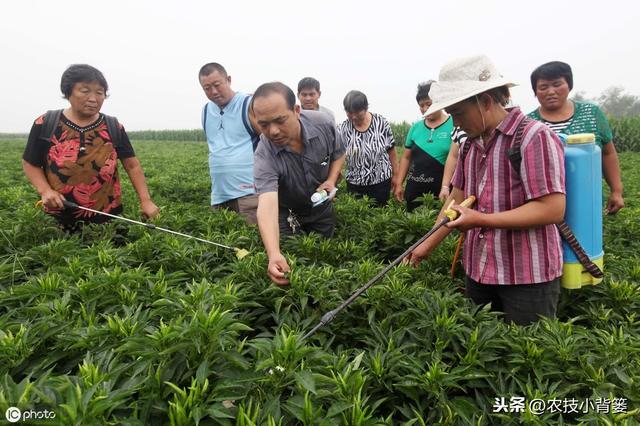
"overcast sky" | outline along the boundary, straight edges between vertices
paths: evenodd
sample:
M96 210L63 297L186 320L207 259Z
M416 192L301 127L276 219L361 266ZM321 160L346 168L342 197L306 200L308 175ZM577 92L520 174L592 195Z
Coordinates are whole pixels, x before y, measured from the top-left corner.
M420 116L415 100L416 83L437 77L442 65L454 58L482 53L489 55L503 75L521 85L512 90L514 101L528 111L538 106L529 86L529 75L536 66L551 60L566 60L574 69L574 91L585 91L588 96L597 96L606 88L617 84L633 94L640 95L640 4L635 1L496 1L486 0L440 1L261 1L221 0L195 1L130 0L92 1L22 1L1 1L2 23L0 27L1 77L0 132L28 132L35 117L48 109L67 107L59 88L60 75L71 63L88 63L102 70L110 86L110 94L101 111L117 116L128 130L199 128L200 110L206 99L198 83L197 72L205 62L220 61L232 77L232 89L250 93L262 82L280 80L295 90L299 78L312 75L321 81L322 96L319 102L334 111L339 122L345 119L341 100L350 89L362 90L369 97L370 109L394 121L414 121Z

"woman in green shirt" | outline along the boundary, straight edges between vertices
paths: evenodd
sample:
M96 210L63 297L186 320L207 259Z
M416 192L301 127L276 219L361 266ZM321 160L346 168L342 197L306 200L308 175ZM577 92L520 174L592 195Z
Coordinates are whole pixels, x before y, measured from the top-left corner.
M531 75L531 83L534 93L540 104L539 108L531 112L529 116L546 124L555 132L567 134L590 133L595 134L596 142L602 150L602 157L603 175L610 189L610 193L607 203L606 210L611 215L624 207L623 190L617 153L614 145L612 132L606 117L600 108L592 103L568 100L568 96L573 86L573 78L570 66L564 62L554 61L542 65L535 69Z
M398 201L406 200L408 212L420 206L416 199L426 194L438 196L446 189L448 196L449 183L454 167L449 169L449 176L445 176L445 164L452 146L453 120L444 111L440 110L413 124L407 135L404 152L400 162L399 171L394 186L394 195ZM419 85L416 97L420 110L424 114L432 102L428 95L431 85L435 81L431 80ZM404 188L404 179L408 179Z

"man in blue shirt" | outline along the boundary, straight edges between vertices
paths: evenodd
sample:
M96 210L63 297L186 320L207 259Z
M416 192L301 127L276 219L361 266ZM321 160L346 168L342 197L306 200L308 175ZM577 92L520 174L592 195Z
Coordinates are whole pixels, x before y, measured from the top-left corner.
M209 101L203 108L202 123L206 135L209 151L209 165L211 180L211 208L225 208L241 214L248 223L256 224L257 196L254 189L253 176L253 152L259 136L251 122L248 107L252 96L231 90L231 78L223 66L217 63L209 63L200 68L199 81Z

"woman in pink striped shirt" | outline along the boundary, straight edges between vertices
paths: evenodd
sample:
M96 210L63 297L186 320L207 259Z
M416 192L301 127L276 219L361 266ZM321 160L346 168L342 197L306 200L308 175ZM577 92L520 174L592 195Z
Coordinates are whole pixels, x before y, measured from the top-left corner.
M466 232L463 261L466 277L466 294L477 304L491 304L493 309L504 313L505 321L524 325L537 321L540 316L554 317L560 292L559 278L562 273L562 255L560 235L554 225L563 219L565 206L564 160L562 144L555 134L539 122L527 119L519 108L507 108L510 87L514 84L503 78L487 57L479 56L454 61L442 68L439 81L431 86L432 103L430 110L446 109L457 125L469 135L461 151L452 182L454 188L445 206L452 201L458 204L473 194L477 199L474 209L453 205L460 214L459 218L441 229L413 251L406 261L415 266L424 258L454 229ZM515 146L516 153L521 155L521 162L513 162L509 150Z

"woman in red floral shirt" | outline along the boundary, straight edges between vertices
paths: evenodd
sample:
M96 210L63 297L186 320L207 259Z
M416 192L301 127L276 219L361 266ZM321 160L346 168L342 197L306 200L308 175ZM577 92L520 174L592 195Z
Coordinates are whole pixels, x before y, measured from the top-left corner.
M122 213L121 190L117 167L117 159L121 161L139 198L143 216L153 219L160 211L151 199L141 165L135 154L124 128L118 124L109 130L107 116L99 112L107 95L108 85L102 73L94 67L82 64L70 66L63 74L61 80L61 91L71 105L60 112L50 112L35 119L23 156L23 170L40 195L46 211L56 217L66 230L75 230L79 222L102 223L108 221L109 217L79 209L64 208L63 199L82 206L112 214ZM54 120L58 117L57 123L46 123L47 120Z

